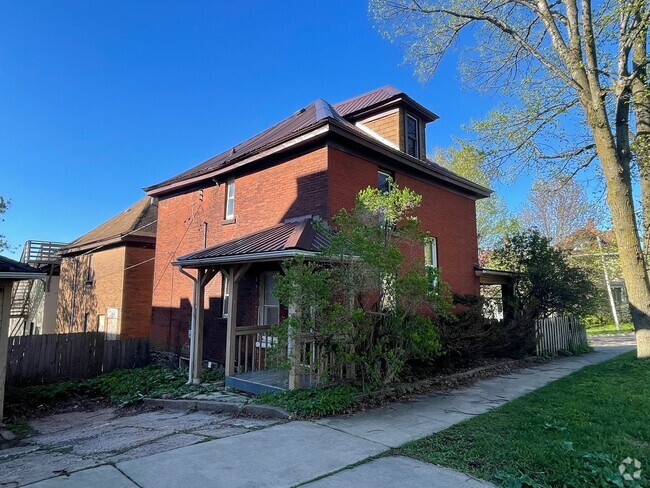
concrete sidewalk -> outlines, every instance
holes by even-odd
[[[513,374],[488,379],[449,394],[422,395],[407,403],[397,404],[347,417],[325,419],[318,422],[295,422],[173,450],[143,458],[73,473],[68,477],[53,478],[30,486],[41,488],[61,488],[65,487],[160,488],[184,485],[195,487],[287,487],[302,485],[311,487],[352,486],[360,488],[381,486],[484,487],[491,485],[455,471],[399,456],[386,457],[355,466],[350,466],[405,442],[432,434],[504,403],[591,364],[597,364],[633,348],[633,336],[615,339],[597,338],[595,352],[578,357],[562,358],[547,364],[526,369]]]

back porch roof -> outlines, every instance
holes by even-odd
[[[257,232],[179,257],[173,264],[187,268],[194,268],[217,264],[224,264],[240,262],[268,261],[279,260],[299,255],[309,256],[316,254],[329,243],[328,236],[316,229],[310,219],[295,222],[283,223]]]

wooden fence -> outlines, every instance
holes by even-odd
[[[587,336],[585,326],[581,323],[577,317],[569,316],[555,316],[544,319],[540,319],[536,325],[536,354],[556,354],[560,351],[569,351],[582,349],[588,345]]]
[[[6,385],[44,383],[70,379],[81,379],[90,378],[116,369],[141,367],[147,364],[149,355],[149,339],[107,340],[102,332],[59,334],[9,337],[7,365]]]

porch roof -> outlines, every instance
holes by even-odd
[[[329,243],[328,236],[314,228],[313,222],[308,219],[296,222],[282,223],[267,229],[257,232],[179,257],[173,264],[186,268],[197,268],[210,265],[243,262],[268,261],[280,260],[296,256],[316,256],[322,248]]]
[[[481,285],[504,285],[513,284],[519,276],[519,273],[515,272],[476,267],[475,269],[475,273],[479,278]]]

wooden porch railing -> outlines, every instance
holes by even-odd
[[[302,334],[294,343],[290,356],[293,363],[290,374],[293,378],[294,387],[315,385],[322,379],[335,377],[346,378],[354,375],[355,367],[353,363],[342,366],[337,364],[333,355],[326,353],[322,347],[318,347],[310,334]],[[235,328],[235,339],[234,368],[235,374],[240,374],[268,369],[268,351],[277,344],[277,338],[270,333],[271,326],[240,326]]]
[[[235,372],[238,374],[267,369],[267,350],[271,348],[277,339],[269,333],[272,326],[241,326],[235,328]]]

